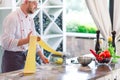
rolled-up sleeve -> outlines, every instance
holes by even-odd
[[[3,34],[1,38],[1,43],[3,48],[8,49],[12,48],[17,46],[19,40],[17,39],[15,39],[16,23],[16,21],[14,17],[11,16],[13,15],[10,15],[6,17],[3,23]]]

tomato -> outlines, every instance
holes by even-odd
[[[99,57],[106,58],[106,56],[105,52],[101,52],[99,55]]]
[[[98,57],[97,59],[98,61],[102,61],[104,59],[102,57]]]
[[[110,52],[107,50],[105,50],[104,53],[106,54],[106,58],[110,58],[111,56]]]

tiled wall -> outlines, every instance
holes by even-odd
[[[73,57],[74,56],[78,56],[86,54],[89,54],[90,53],[89,49],[93,49],[94,51],[95,45],[95,39],[85,38],[87,39],[83,38],[79,38],[73,37],[68,36],[67,39],[66,43],[67,45],[67,52],[71,53]],[[116,51],[119,56],[120,54],[120,42],[119,40],[116,44]],[[103,43],[103,46],[105,46],[105,43]]]
[[[66,40],[67,48],[67,52],[71,53],[73,57],[74,56],[78,56],[86,54],[89,54],[90,53],[89,49],[94,49],[94,39],[91,39],[87,38],[89,39],[81,38],[71,37],[67,37],[67,42]]]

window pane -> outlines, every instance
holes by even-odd
[[[96,29],[97,29],[95,24],[93,20],[91,15],[90,14],[85,2],[85,0],[66,0],[66,17],[65,15],[66,19],[66,21],[67,25],[66,23],[67,31],[68,32],[75,32],[90,33],[95,33]]]

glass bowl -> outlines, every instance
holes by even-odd
[[[112,62],[112,58],[102,58],[104,59],[100,60],[95,59],[96,63],[99,65],[108,65]]]

